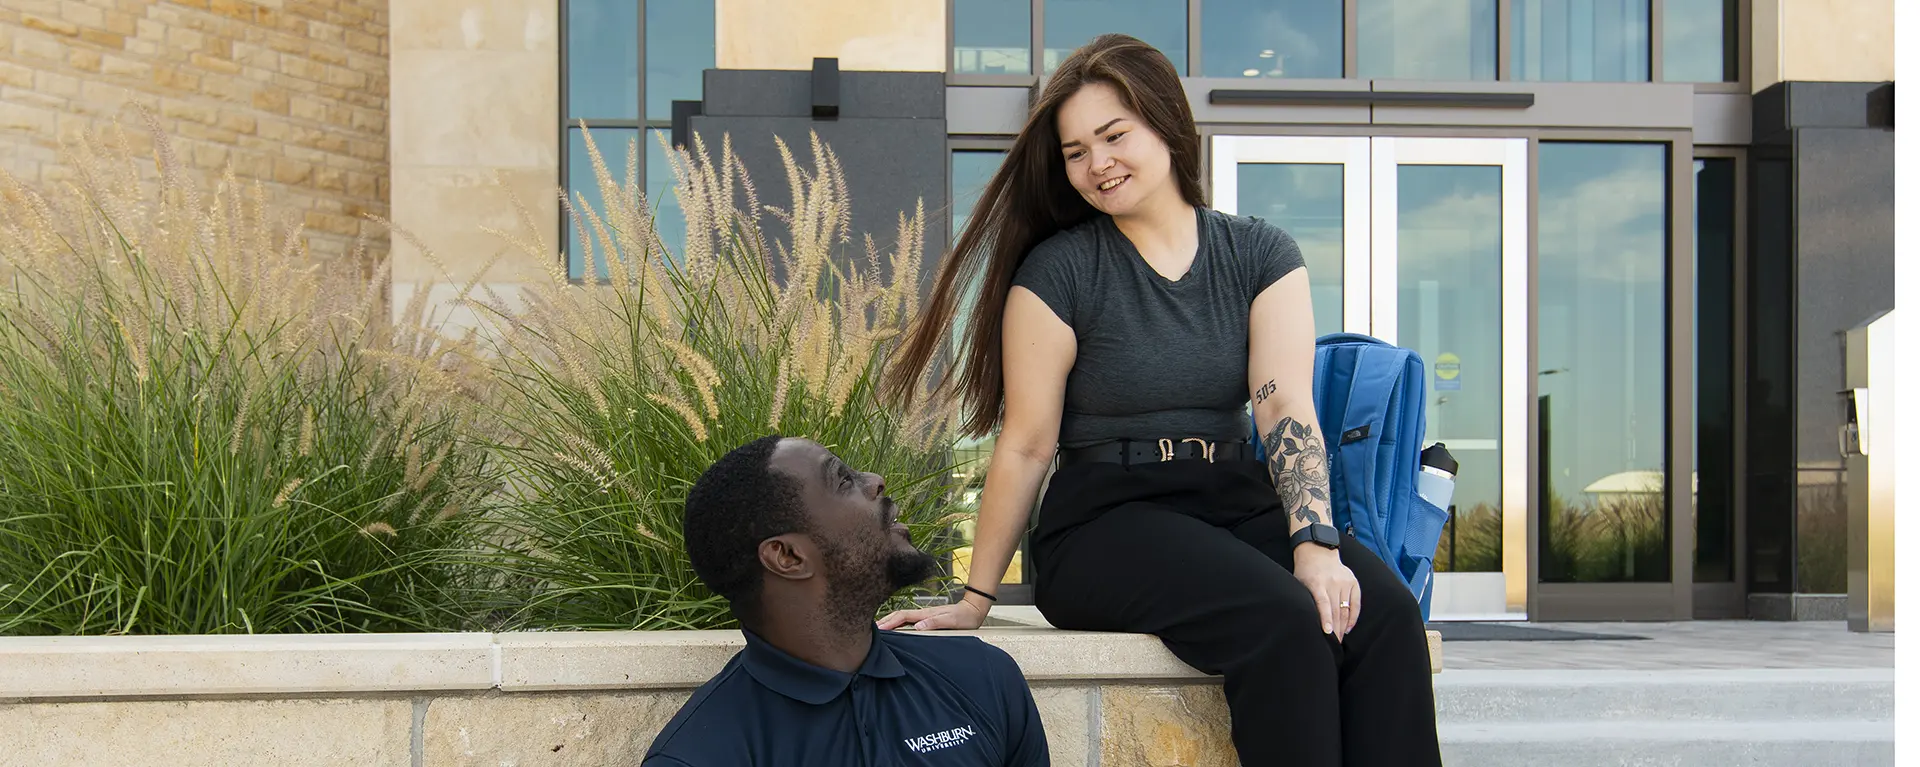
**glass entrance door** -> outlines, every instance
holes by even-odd
[[[1357,331],[1419,352],[1427,367],[1427,444],[1443,442],[1460,463],[1450,520],[1437,553],[1433,619],[1524,619],[1528,587],[1528,286],[1527,144],[1525,139],[1216,136],[1212,140],[1213,201],[1221,211],[1261,217],[1288,230],[1301,246],[1309,272],[1316,332]]]

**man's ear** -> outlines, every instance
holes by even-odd
[[[801,580],[812,577],[815,571],[815,553],[809,541],[797,534],[788,534],[773,537],[762,541],[758,548],[759,559],[763,567],[774,576],[791,580]]]

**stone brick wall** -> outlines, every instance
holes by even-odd
[[[230,164],[239,178],[264,181],[280,210],[302,216],[315,255],[348,253],[355,237],[364,235],[375,257],[387,252],[387,235],[362,214],[387,215],[389,209],[388,114],[388,0],[7,0],[0,5],[0,168],[30,182],[54,183],[70,172],[60,164],[59,143],[111,126],[116,117],[132,130],[141,126],[129,102],[141,103],[154,113],[182,161],[214,175]]]

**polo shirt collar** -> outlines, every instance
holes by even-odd
[[[822,705],[832,700],[846,690],[855,675],[879,678],[893,678],[903,676],[906,671],[876,626],[868,655],[860,668],[852,675],[817,666],[797,658],[775,647],[753,632],[742,629],[747,642],[743,656],[744,668],[761,685],[797,701],[811,705]]]

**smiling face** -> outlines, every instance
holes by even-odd
[[[825,577],[830,609],[870,614],[894,592],[934,576],[938,570],[937,560],[913,546],[906,526],[899,522],[899,507],[885,494],[885,482],[879,475],[854,470],[823,446],[807,440],[787,439],[781,441],[770,458],[771,468],[798,481],[808,529],[795,548],[818,557],[818,574]]]
[[[1075,190],[1098,211],[1122,218],[1155,204],[1179,203],[1180,193],[1171,180],[1172,157],[1167,145],[1142,118],[1126,106],[1115,88],[1104,82],[1091,82],[1062,102],[1055,116],[1061,144],[1060,150],[1067,178]]]

